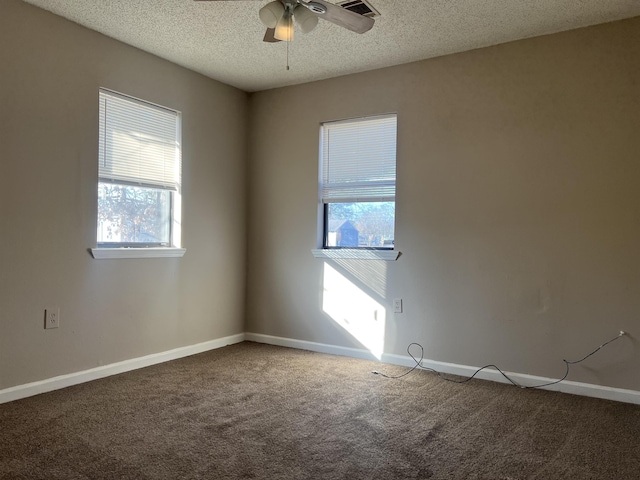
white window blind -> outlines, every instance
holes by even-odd
[[[179,112],[178,112],[102,89],[99,93],[99,177],[100,181],[173,190],[179,190],[181,165]]]
[[[320,195],[323,203],[357,202],[382,202],[395,201],[397,115],[385,115],[323,124],[321,130],[321,182]]]

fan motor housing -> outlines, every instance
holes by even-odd
[[[315,13],[319,14],[323,14],[326,13],[326,8],[321,4],[312,1],[308,3],[303,4],[305,5],[304,6]]]

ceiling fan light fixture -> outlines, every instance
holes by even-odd
[[[283,16],[285,9],[283,4],[280,0],[276,0],[267,4],[259,10],[259,17],[262,23],[268,28],[276,28],[279,21]]]
[[[294,16],[296,23],[300,28],[302,32],[306,34],[310,32],[317,26],[318,22],[318,16],[313,13],[309,10],[303,6],[298,6],[294,11]]]
[[[285,41],[293,41],[294,37],[294,27],[293,18],[290,12],[286,11],[278,21],[275,27],[274,37],[278,40]]]

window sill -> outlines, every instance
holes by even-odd
[[[181,257],[186,253],[186,249],[182,248],[164,247],[150,247],[146,248],[89,248],[90,252],[94,259],[112,259],[135,258],[158,258]]]
[[[377,260],[390,261],[396,261],[401,254],[401,252],[396,250],[374,250],[352,249],[312,249],[311,251],[314,257],[318,258],[339,259]]]

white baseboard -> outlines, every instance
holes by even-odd
[[[59,389],[129,371],[177,359],[215,349],[228,345],[239,343],[245,340],[245,334],[243,333],[162,352],[148,355],[86,370],[54,377],[47,379],[0,390],[0,404]]]
[[[375,356],[367,350],[337,346],[287,338],[260,334],[252,333],[245,333],[245,340],[248,341],[292,348],[330,354],[370,360],[378,360]]]
[[[565,380],[559,383],[541,388],[547,390],[635,404],[640,404],[640,391],[616,388]],[[363,349],[350,348],[292,339],[252,333],[245,333],[245,340],[274,345],[358,358],[378,361],[378,359],[368,351]],[[479,368],[477,367],[455,364],[424,359],[422,365],[442,373],[469,377]],[[511,372],[504,372],[517,383],[524,386],[544,384],[558,380],[550,378]],[[391,364],[411,367],[416,364],[408,355],[383,354],[380,361]],[[503,383],[510,383],[495,369],[486,369],[477,374],[475,378]]]
[[[274,336],[251,333],[243,333],[119,362],[86,370],[0,390],[0,404],[125,372],[208,351],[247,340],[262,343],[305,350],[377,361],[376,357],[365,349],[351,348]],[[640,404],[640,391],[630,390],[564,380],[560,383],[543,388],[553,391],[636,404]],[[476,371],[477,367],[427,360],[422,361],[423,366],[448,374],[470,376]],[[554,381],[554,379],[511,372],[504,372],[516,382],[523,385],[535,385]],[[383,354],[381,361],[390,364],[411,367],[416,363],[408,356],[389,354]],[[498,371],[486,369],[479,373],[476,378],[504,383],[509,383]]]

